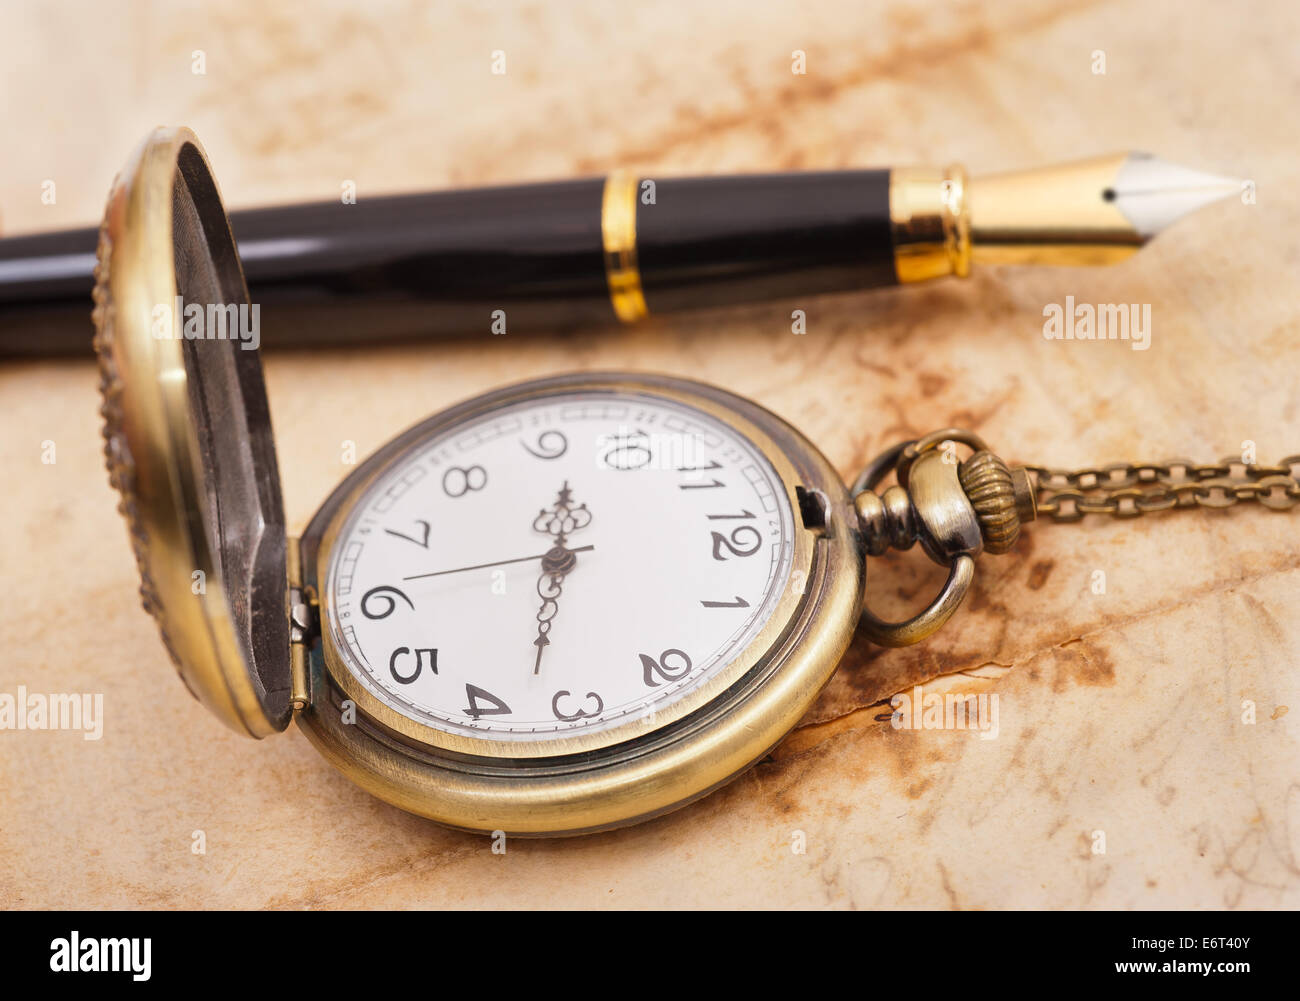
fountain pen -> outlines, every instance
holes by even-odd
[[[599,178],[299,204],[232,212],[230,216],[252,301],[260,307],[262,342],[272,347],[353,344],[448,335],[553,331],[585,325],[628,323],[675,311],[774,300],[805,308],[810,297],[970,274],[982,265],[1104,266],[1124,259],[1181,216],[1242,190],[1242,182],[1185,168],[1145,154],[1126,153],[971,179],[960,166],[663,178],[622,171]],[[90,317],[96,230],[86,229],[0,238],[0,356],[87,353],[91,348]]]

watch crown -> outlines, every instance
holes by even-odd
[[[1026,470],[1022,467],[1008,467],[1002,459],[987,450],[979,450],[959,465],[958,474],[961,485],[975,511],[987,551],[995,554],[1008,552],[1017,541],[1021,523],[1034,520],[1036,513],[1034,493]]]

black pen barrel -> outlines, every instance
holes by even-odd
[[[889,199],[890,171],[808,172],[666,179],[648,189],[641,179],[636,222],[638,260],[649,314],[785,298],[796,308],[800,298],[894,284],[895,278]]]
[[[640,296],[639,315],[774,299],[787,300],[894,283],[888,170],[687,178],[626,178],[622,189],[603,178],[293,205],[233,212],[230,217],[253,302],[259,304],[262,342],[269,345],[359,344],[392,339],[552,330],[632,319],[617,305],[622,288]],[[0,239],[0,354],[61,354],[89,350],[92,276],[96,230],[87,229]]]

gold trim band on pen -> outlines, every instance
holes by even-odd
[[[933,168],[901,168],[892,171],[890,181],[890,212],[896,275],[900,283],[918,282],[946,275],[968,276],[970,270],[972,247],[968,185],[964,168],[954,165],[941,170]]]
[[[625,323],[634,323],[648,316],[637,259],[636,232],[637,199],[639,179],[636,175],[623,171],[617,171],[607,176],[603,190],[601,228],[608,290],[612,306],[619,320]]]

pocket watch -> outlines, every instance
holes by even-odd
[[[859,628],[880,644],[901,645],[925,638],[954,612],[971,582],[978,553],[1008,551],[1039,503],[1060,519],[1237,498],[1291,507],[1300,497],[1291,465],[1250,468],[1228,494],[1200,467],[1127,467],[1100,479],[1006,466],[973,434],[950,428],[888,450],[850,488],[802,433],[754,403],[718,388],[664,375],[584,373],[527,382],[475,397],[429,418],[381,447],[339,483],[297,539],[287,533],[266,394],[256,345],[237,333],[249,295],[218,191],[199,143],[188,129],[159,129],[144,142],[114,184],[100,236],[94,312],[107,462],[139,565],[142,597],[187,687],[212,713],[238,732],[264,738],[296,722],[327,760],[367,791],[406,810],[457,828],[524,835],[569,835],[620,826],[666,813],[709,793],[763,758],[809,710]],[[950,571],[947,583],[924,611],[902,623],[884,622],[863,607],[866,557],[916,543]],[[898,483],[875,492],[891,472]]]

